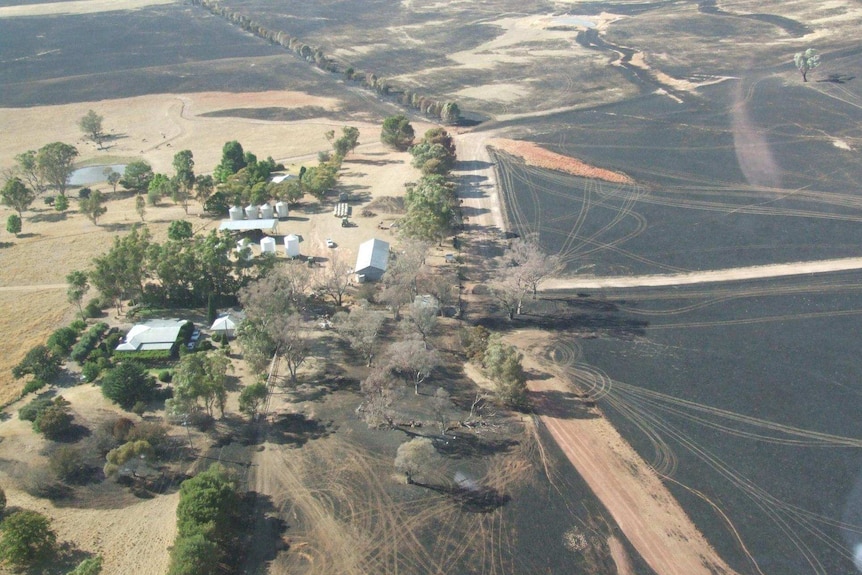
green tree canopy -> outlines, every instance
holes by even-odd
[[[213,176],[216,181],[222,183],[226,182],[229,177],[245,167],[247,163],[242,145],[237,141],[233,140],[224,144],[222,151],[222,158],[218,166],[215,168]]]
[[[101,256],[93,259],[93,267],[88,273],[92,285],[97,288],[102,295],[116,305],[118,311],[121,310],[122,301],[143,293],[146,274],[146,256],[151,242],[149,230],[145,227],[134,227],[130,233],[125,236],[114,238],[114,244],[108,252]]]
[[[527,405],[526,384],[526,377],[521,363],[522,355],[512,346],[503,343],[501,337],[497,334],[493,334],[489,339],[484,358],[485,373],[497,386],[498,397],[507,405],[516,408],[523,408]]]
[[[31,189],[38,195],[44,193],[48,187],[43,174],[39,168],[37,157],[38,153],[34,150],[29,150],[15,156],[16,167],[16,172],[20,174]]]
[[[102,392],[105,397],[127,410],[131,409],[137,402],[146,402],[151,400],[155,395],[157,384],[154,377],[149,374],[140,364],[129,360],[118,363],[114,368],[107,371],[102,379]]]
[[[406,236],[427,241],[440,241],[453,230],[460,220],[460,210],[453,186],[441,175],[431,175],[424,176],[414,185],[408,187],[405,197],[405,205],[407,213],[402,221],[401,230]]]
[[[381,134],[381,142],[388,146],[400,151],[404,151],[408,149],[412,143],[415,135],[413,128],[406,117],[402,115],[387,117],[383,123]]]
[[[27,187],[21,179],[17,177],[10,178],[0,191],[0,195],[3,205],[7,206],[15,210],[20,218],[22,215],[23,211],[27,210],[35,199],[36,195],[34,191]]]
[[[184,220],[173,220],[169,226],[168,233],[169,239],[176,241],[184,240],[193,237],[193,230],[191,222]]]
[[[240,394],[239,401],[239,408],[240,412],[246,414],[253,421],[256,415],[264,404],[268,394],[268,389],[266,383],[259,382],[245,387]]]
[[[34,379],[47,383],[49,383],[60,373],[60,365],[63,359],[54,355],[46,345],[37,345],[30,349],[20,363],[13,367],[12,373],[15,378],[19,379],[27,375],[32,375]]]
[[[107,207],[103,206],[104,200],[102,193],[98,190],[92,190],[88,197],[79,199],[79,210],[96,225],[98,225],[98,219],[107,211]]]
[[[342,128],[343,136],[333,143],[333,148],[336,154],[342,158],[353,151],[358,146],[360,133],[356,127],[346,126]]]
[[[7,220],[6,228],[7,232],[16,235],[20,234],[22,230],[22,220],[20,216],[16,214],[10,214]]]
[[[142,160],[129,163],[126,167],[123,175],[119,182],[125,189],[141,193],[147,190],[154,176],[151,165],[145,161]]]
[[[47,183],[55,188],[60,195],[65,195],[68,180],[73,170],[73,163],[78,154],[78,150],[73,146],[60,142],[53,142],[42,147],[36,154],[36,161],[38,169]]]
[[[19,569],[24,568],[54,552],[56,548],[56,535],[52,529],[48,518],[38,512],[29,510],[21,510],[7,517],[0,524],[0,562],[5,562]]]
[[[87,137],[98,145],[101,150],[103,138],[102,127],[103,117],[91,109],[83,117],[79,119],[78,125]]]
[[[812,48],[809,48],[804,51],[794,54],[794,61],[795,65],[802,75],[804,82],[807,82],[807,73],[811,70],[819,66],[820,62],[820,57],[816,50]]]

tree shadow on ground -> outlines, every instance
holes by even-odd
[[[95,556],[91,553],[80,549],[70,542],[64,541],[58,544],[55,552],[26,568],[16,572],[28,575],[41,575],[71,572],[79,564],[84,560]]]
[[[549,390],[537,392],[528,392],[529,399],[532,410],[536,415],[552,417],[560,419],[593,419],[599,416],[590,409],[595,408],[595,402],[584,395],[556,390]]]
[[[847,74],[834,73],[825,78],[816,80],[816,82],[821,83],[825,82],[832,83],[842,84],[846,83],[855,79],[855,76]]]
[[[82,425],[76,423],[72,423],[69,428],[61,437],[55,438],[56,443],[75,443],[91,435],[91,430]]]
[[[404,162],[397,160],[375,160],[356,158],[351,157],[344,160],[344,163],[360,164],[365,165],[381,166],[393,164],[399,164]],[[364,154],[367,155],[372,155],[370,154]]]
[[[116,233],[125,232],[130,230],[134,227],[138,225],[138,223],[111,223],[109,224],[103,224],[98,227],[102,228],[102,229],[112,233]],[[151,223],[161,223],[163,220],[152,220]],[[165,219],[164,222],[168,222]]]
[[[421,483],[413,480],[412,484],[449,496],[463,511],[473,513],[490,513],[507,504],[512,499],[509,495],[500,492],[495,488],[488,486],[462,487],[457,485],[453,486],[444,486]]]
[[[279,512],[273,503],[270,496],[253,491],[248,491],[243,498],[241,516],[245,518],[242,527],[243,536],[239,544],[239,549],[243,552],[236,566],[242,568],[237,572],[246,573],[261,573],[268,572],[268,567],[280,550],[284,548],[283,534],[288,527],[285,521],[279,517]]]
[[[46,222],[49,223],[55,223],[66,220],[67,212],[59,212],[55,211],[48,211],[30,216],[27,220],[34,223]]]
[[[494,166],[496,164],[489,162],[473,160],[468,161],[456,161],[454,166],[453,171],[457,172],[464,171],[472,171],[486,169]]]
[[[327,437],[332,431],[331,424],[325,424],[315,419],[309,419],[305,414],[284,414],[274,416],[274,420],[268,426],[266,432],[266,440],[279,445],[289,445],[300,448],[310,440]]]
[[[510,438],[486,438],[467,433],[449,432],[446,436],[434,438],[436,448],[439,453],[448,457],[458,459],[465,458],[486,457],[507,452],[521,442]]]
[[[16,244],[13,242],[0,242],[0,249],[3,249],[12,247]]]

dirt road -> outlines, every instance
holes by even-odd
[[[714,282],[749,280],[862,269],[862,258],[844,258],[815,261],[786,263],[672,274],[649,275],[624,277],[582,277],[554,278],[542,283],[541,290],[584,289],[671,286],[685,285]]]
[[[549,431],[568,459],[602,502],[638,553],[660,575],[709,575],[734,573],[714,551],[654,471],[631,447],[604,417],[580,418],[563,418],[551,415],[540,415],[539,420]],[[493,167],[485,147],[491,134],[458,134],[456,141],[460,163],[467,168],[456,175],[463,176],[460,191],[463,200],[462,207],[473,209],[474,214],[469,221],[470,228],[489,234],[495,227],[502,230],[504,221]],[[553,374],[550,379],[527,382],[532,392],[555,390],[569,392],[571,385],[563,369],[542,360],[542,353],[527,353],[524,362],[528,370]],[[519,332],[510,335],[508,340],[522,350],[533,348],[541,349],[547,334],[540,332]],[[478,194],[474,182],[484,184]],[[551,289],[551,282],[547,282],[544,289]],[[622,572],[627,565],[617,565]]]

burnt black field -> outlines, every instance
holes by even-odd
[[[614,423],[648,462],[670,478],[667,484],[723,557],[740,572],[776,575],[858,573],[852,559],[862,541],[862,426],[858,413],[862,398],[859,326],[862,315],[862,271],[741,282],[555,294],[522,319],[560,331],[559,357],[579,357],[580,367],[598,371],[608,378],[592,390]],[[753,70],[745,77],[701,90],[681,101],[648,92],[633,101],[566,114],[530,124],[533,140],[551,149],[634,177],[636,185],[609,184],[534,168],[501,153],[496,158],[511,229],[520,235],[536,237],[548,251],[562,255],[571,274],[628,275],[667,273],[859,256],[862,234],[861,156],[833,145],[835,140],[855,141],[860,135],[859,109],[862,87],[857,81],[789,84],[765,71]],[[860,56],[849,54],[838,61],[848,70],[858,67]],[[598,382],[585,374],[582,385]]]
[[[741,573],[773,575],[854,574],[853,556],[862,541],[862,362],[859,351],[862,314],[862,271],[692,286],[550,294],[517,320],[559,331],[558,358],[574,358],[605,412],[647,461],[669,477],[667,484],[723,557]],[[667,273],[858,256],[862,245],[862,112],[862,50],[843,37],[844,45],[823,54],[830,73],[813,74],[808,85],[790,74],[786,54],[762,54],[721,58],[721,69],[675,64],[666,71],[680,78],[719,73],[733,78],[689,93],[656,94],[648,75],[619,65],[600,72],[616,80],[620,74],[639,89],[636,98],[603,106],[493,125],[589,163],[628,174],[638,183],[620,186],[527,167],[512,157],[496,156],[511,231],[537,238],[548,252],[562,254],[569,272],[610,276]],[[345,113],[385,109],[371,96],[358,98],[333,76],[320,73],[282,49],[238,30],[202,9],[178,4],[90,15],[0,19],[0,107],[18,107],[81,102],[165,92],[295,90],[343,98]],[[464,3],[460,29],[430,8],[402,17],[388,0],[269,3],[263,0],[233,0],[224,4],[332,52],[364,45],[376,48],[349,54],[349,62],[387,76],[448,64],[444,52],[468,49],[494,38],[499,30],[484,21],[526,9],[523,3],[499,0],[493,13],[482,3]],[[509,557],[518,573],[576,571],[581,564],[535,525],[544,521],[554,533],[567,529],[576,509],[595,510],[582,481],[561,471],[556,480],[584,503],[564,500],[538,481],[515,494],[506,511],[519,535]],[[439,71],[430,92],[455,92],[466,74],[513,83],[536,68],[514,64],[505,70]],[[745,28],[715,9],[715,2],[701,2],[697,31],[725,42]],[[584,4],[584,13],[654,14],[677,3]],[[316,110],[225,111],[224,114],[298,120]],[[391,43],[389,27],[409,26],[417,43]],[[805,32],[804,24],[773,17],[774,26],[795,37]],[[37,2],[0,0],[0,7]],[[760,31],[769,19],[751,18]],[[636,47],[638,37],[616,38]],[[651,572],[636,559],[638,573]],[[611,53],[609,43],[594,48]],[[624,24],[636,32],[639,21]],[[849,141],[852,151],[835,146]],[[660,16],[649,25],[661,29]]]

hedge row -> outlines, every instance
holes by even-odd
[[[90,354],[99,344],[103,335],[108,331],[108,326],[105,322],[100,322],[91,327],[81,338],[71,351],[70,357],[75,361],[82,364],[86,361]]]

